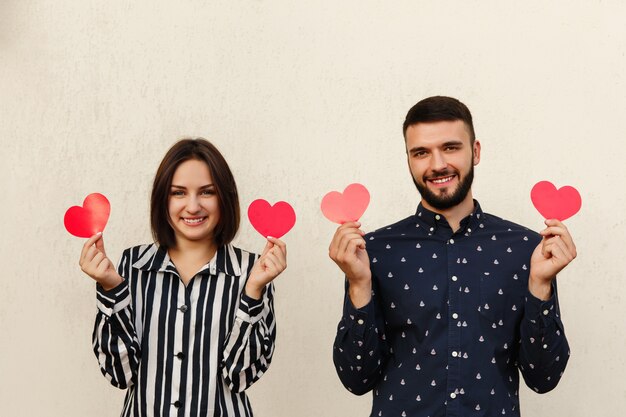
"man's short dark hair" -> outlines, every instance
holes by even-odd
[[[471,114],[467,106],[455,98],[443,96],[433,96],[420,101],[409,110],[403,124],[403,134],[405,138],[408,127],[419,123],[425,123],[443,121],[453,121],[460,120],[464,122],[470,135],[470,143],[474,144],[475,135],[472,118]]]
[[[152,235],[155,241],[162,247],[166,249],[176,246],[175,234],[170,222],[168,204],[173,176],[179,165],[188,160],[199,160],[207,164],[216,191],[220,213],[219,221],[214,230],[214,242],[219,247],[230,243],[238,231],[240,220],[240,211],[238,195],[236,184],[230,168],[222,155],[217,148],[208,141],[202,138],[187,138],[179,141],[170,148],[162,160],[155,176],[152,190],[150,211]]]

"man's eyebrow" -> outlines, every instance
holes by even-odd
[[[449,140],[443,144],[444,148],[446,146],[450,146],[454,145],[458,146],[459,145],[463,145],[463,142],[459,140]]]
[[[420,147],[414,147],[409,150],[409,153],[415,153],[421,151],[427,151],[427,148],[419,146]]]

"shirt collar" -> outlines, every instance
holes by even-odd
[[[433,234],[442,229],[449,230],[451,233],[451,228],[444,216],[428,209],[420,202],[417,208],[415,216],[416,227],[423,227],[429,234]],[[460,221],[460,229],[455,233],[464,233],[468,234],[475,230],[484,216],[484,214],[477,200],[474,200],[474,211]]]
[[[231,244],[219,247],[212,259],[197,273],[202,274],[206,274],[217,275],[218,271],[230,276],[241,276],[241,260],[234,248]],[[137,261],[132,266],[145,271],[153,271],[177,273],[176,269],[165,249],[153,243],[149,245],[139,256]]]

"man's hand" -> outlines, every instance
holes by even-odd
[[[360,308],[368,304],[371,298],[371,273],[368,254],[365,249],[366,243],[363,237],[365,233],[358,228],[362,225],[357,222],[347,222],[340,226],[337,230],[331,242],[329,249],[329,256],[340,268],[344,273],[349,282],[349,295],[354,307]]]
[[[536,297],[543,300],[548,300],[551,296],[551,285],[552,281],[560,271],[568,265],[577,255],[576,248],[572,238],[568,230],[563,223],[555,219],[551,219],[544,221],[547,227],[539,233],[544,237],[532,254],[530,263],[529,286],[529,291]]]

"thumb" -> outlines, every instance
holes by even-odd
[[[96,248],[100,251],[106,256],[106,252],[104,247],[104,243],[103,236],[102,233],[98,239],[95,243]]]

